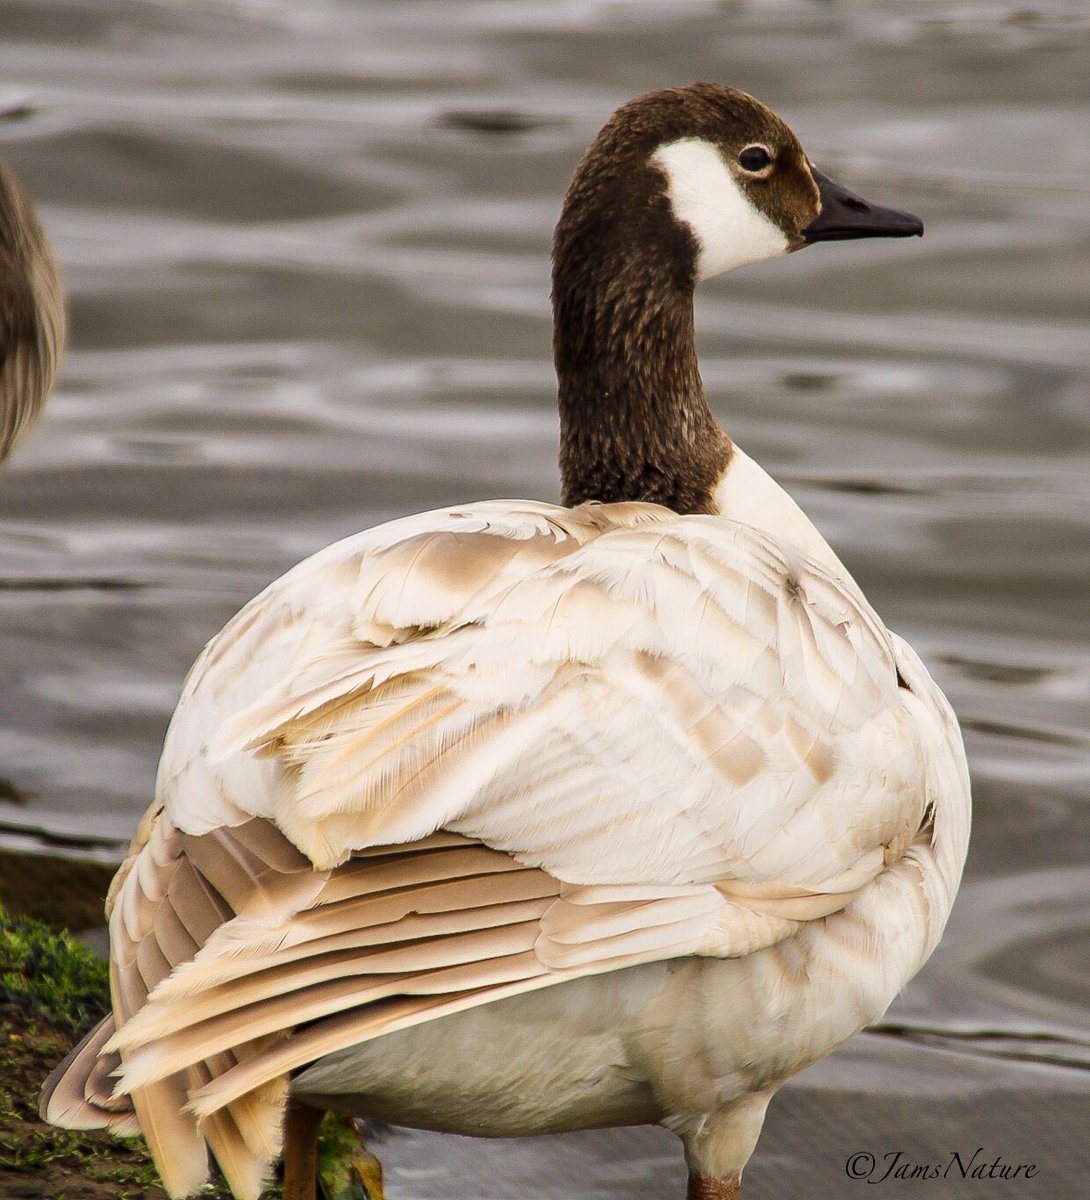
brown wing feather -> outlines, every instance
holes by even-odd
[[[411,846],[370,848],[332,872],[320,872],[269,822],[258,819],[196,837],[178,832],[160,810],[152,809],[134,840],[134,851],[111,893],[111,972],[115,1014],[54,1073],[42,1101],[47,1119],[93,1126],[141,1126],[170,1193],[183,1196],[206,1178],[208,1147],[239,1197],[255,1197],[278,1145],[289,1070],[345,1043],[488,999],[494,993],[534,986],[547,972],[533,951],[542,915],[558,894],[558,881],[477,843],[442,832]],[[123,1081],[113,1096],[109,1090],[120,1059]]]
[[[256,1038],[252,1030],[223,1047],[202,1046],[181,1068],[128,1093],[111,1096],[122,1057],[105,1046],[115,1031],[146,1006],[148,994],[180,965],[188,963],[213,934],[241,910],[259,914],[288,911],[301,892],[308,895],[321,887],[322,877],[266,822],[250,822],[234,831],[220,829],[202,838],[188,838],[174,829],[158,807],[151,808],[141,824],[131,854],[112,887],[108,904],[111,920],[111,980],[115,1011],[52,1074],[42,1095],[42,1116],[61,1124],[145,1134],[170,1194],[186,1195],[206,1179],[209,1146],[237,1196],[257,1197],[269,1165],[278,1152],[285,1083],[272,1079],[204,1118],[200,1126],[186,1107],[190,1096],[270,1046],[269,1038]]]
[[[111,1014],[98,1023],[50,1074],[40,1093],[39,1112],[43,1119],[74,1129],[106,1129],[118,1135],[131,1136],[140,1132],[131,1103],[127,1097],[113,1099],[113,1080],[108,1077],[120,1064],[120,1055],[103,1052],[103,1047],[115,1031],[114,1019]]]
[[[94,1072],[98,1089],[108,1082],[95,1055],[120,1054],[121,1068],[112,1106],[130,1099],[171,1194],[184,1195],[204,1180],[208,1146],[239,1197],[255,1198],[278,1145],[288,1073],[322,1056],[410,1025],[554,983],[643,953],[649,936],[655,957],[663,953],[658,927],[694,937],[723,897],[710,887],[686,887],[650,900],[645,889],[571,889],[547,873],[465,837],[443,832],[409,845],[371,847],[331,871],[317,871],[270,822],[258,818],[200,836],[179,834],[162,812],[155,814],[137,838],[137,851],[113,897],[111,922],[116,1033],[107,1032],[59,1072],[55,1093],[83,1089]],[[81,1119],[106,1123],[107,1117],[88,1105]],[[46,1103],[51,1120],[65,1115],[52,1097]],[[763,925],[753,935],[763,944],[771,937]]]

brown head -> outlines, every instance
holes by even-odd
[[[721,85],[703,83],[646,94],[617,109],[584,155],[565,198],[554,241],[554,352],[559,382],[562,429],[561,463],[566,501],[648,499],[685,511],[707,511],[710,492],[729,460],[730,444],[707,409],[696,361],[692,315],[693,289],[700,279],[802,248],[818,240],[922,234],[921,222],[909,214],[868,204],[815,171],[794,133],[775,113],[746,93]]]

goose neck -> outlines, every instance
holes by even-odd
[[[670,279],[645,267],[642,278],[630,262],[623,271],[604,275],[607,282],[588,285],[565,278],[564,263],[558,262],[554,277],[554,355],[558,379],[561,432],[560,461],[564,502],[646,500],[684,512],[714,512],[713,492],[729,461],[730,443],[714,419],[706,399],[696,356],[692,283]]]

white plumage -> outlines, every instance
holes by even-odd
[[[338,543],[298,566],[247,605],[208,646],[190,674],[163,753],[156,796],[110,894],[114,1015],[55,1073],[42,1102],[50,1120],[145,1132],[169,1192],[183,1196],[205,1179],[209,1145],[238,1197],[255,1198],[278,1146],[286,1097],[423,1127],[502,1135],[657,1120],[683,1136],[696,1197],[733,1195],[774,1088],[879,1015],[934,948],[951,908],[967,846],[970,786],[954,714],[911,649],[885,628],[825,541],[785,492],[736,447],[728,447],[709,513],[684,515],[654,504],[493,501],[405,518]]]
[[[884,628],[854,584],[752,525],[636,504],[565,508],[524,502],[490,502],[401,520],[339,543],[301,565],[249,604],[209,647],[193,669],[164,750],[152,835],[117,890],[111,927],[115,954],[147,945],[141,907],[165,894],[163,841],[181,843],[221,894],[230,894],[225,865],[204,861],[195,843],[215,831],[245,875],[245,899],[190,957],[153,956],[148,997],[109,1045],[123,1053],[119,1092],[137,1095],[242,1049],[241,1060],[182,1090],[202,1118],[272,1083],[282,1091],[286,1072],[405,1026],[581,976],[690,955],[740,959],[750,971],[769,968],[754,952],[782,945],[808,962],[805,985],[785,974],[777,986],[823,994],[837,983],[860,997],[847,1016],[852,1030],[878,1016],[935,944],[954,896],[967,833],[967,782],[954,718],[910,650]],[[821,1032],[793,1053],[788,1073],[830,1048]],[[887,936],[894,924],[896,956],[850,954]],[[742,1029],[773,1017],[735,1009],[731,1023]],[[284,863],[251,843],[275,838]],[[304,1034],[281,1040],[301,1022],[317,1022]],[[276,839],[271,820],[303,854]],[[185,924],[185,891],[174,909]]]

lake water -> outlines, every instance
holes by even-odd
[[[649,88],[707,77],[747,88],[784,114],[822,167],[871,198],[920,212],[928,228],[923,241],[827,245],[705,285],[697,309],[704,378],[723,423],[810,511],[888,623],[917,645],[962,717],[973,772],[976,826],[963,891],[942,947],[886,1019],[780,1093],[747,1176],[747,1200],[869,1195],[844,1169],[853,1152],[945,1167],[951,1155],[1037,1164],[1034,1180],[886,1180],[874,1194],[962,1198],[1090,1195],[1090,850],[1090,9],[1084,0],[781,0],[664,4],[597,0],[390,0],[0,0],[0,148],[37,198],[70,292],[71,347],[44,422],[0,477],[0,844],[115,859],[151,794],[158,747],[188,663],[237,606],[293,562],[337,537],[406,512],[492,496],[557,496],[548,293],[548,244],[560,197],[581,150],[617,103]],[[393,1200],[680,1196],[684,1173],[674,1139],[651,1129],[501,1144],[392,1132],[382,1146]]]

